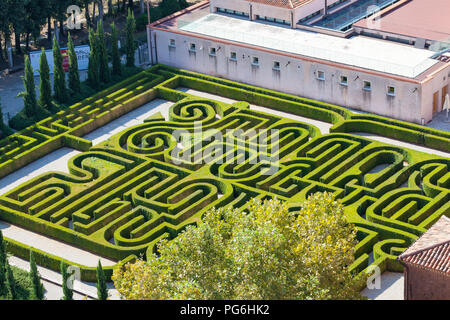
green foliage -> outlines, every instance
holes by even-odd
[[[106,280],[104,272],[101,263],[99,259],[96,272],[97,276],[97,290],[98,300],[107,300],[109,295],[108,290],[106,284]]]
[[[60,271],[61,273],[62,278],[63,300],[73,300],[73,288],[72,290],[69,286],[69,277],[70,277],[67,270],[68,268],[67,264],[63,261],[61,261]]]
[[[108,62],[108,55],[106,47],[106,42],[104,30],[102,21],[100,20],[99,19],[97,26],[98,53],[99,55],[99,70],[100,80],[104,83],[109,83],[111,79],[109,67]]]
[[[116,27],[114,23],[113,22],[111,26],[112,30],[111,38],[112,50],[112,73],[113,75],[120,76],[122,72],[122,68],[119,51],[118,44],[118,36]]]
[[[77,56],[74,47],[73,41],[71,36],[69,32],[68,39],[68,47],[69,69],[69,90],[70,88],[72,94],[79,94],[81,91],[81,86],[79,73],[78,66]]]
[[[38,300],[43,300],[44,298],[44,287],[41,281],[40,276],[38,272],[33,252],[33,250],[30,250],[30,271],[29,275],[31,283],[32,283],[33,293],[34,298]]]
[[[6,277],[7,269],[6,271],[7,260],[6,245],[4,241],[2,232],[0,229],[0,296],[3,296],[7,294],[7,288]]]
[[[40,60],[40,91],[39,104],[41,108],[48,110],[52,110],[53,108],[52,97],[52,93],[49,67],[46,54],[44,48],[42,48]]]
[[[87,153],[78,156],[69,162],[69,172],[93,174],[96,179],[77,175],[77,182],[63,174],[50,172],[28,181],[20,187],[24,198],[1,197],[0,219],[118,260],[145,253],[150,257],[158,240],[167,233],[172,239],[188,225],[199,223],[203,214],[213,206],[231,206],[246,212],[248,199],[255,197],[265,199],[277,197],[295,206],[312,193],[319,191],[333,191],[345,204],[345,218],[358,226],[358,243],[355,247],[355,260],[348,268],[361,274],[370,265],[380,266],[381,270],[399,271],[401,267],[395,257],[450,208],[445,180],[449,166],[448,159],[374,141],[351,133],[354,127],[342,128],[342,133],[322,134],[313,125],[249,109],[250,103],[330,122],[334,124],[351,123],[357,116],[341,107],[165,66],[156,66],[96,94],[92,89],[93,96],[62,110],[57,114],[0,142],[0,176],[8,174],[46,154],[65,146],[85,152],[93,146],[91,142],[81,138],[87,133],[156,98],[174,101],[167,122],[159,115],[146,119],[146,123],[117,134]],[[208,128],[281,128],[280,170],[276,175],[264,177],[259,175],[260,169],[246,164],[239,167],[215,165],[200,167],[183,161],[178,167],[171,164],[170,153],[175,144],[170,132],[181,127],[190,129],[196,119]],[[186,87],[220,95],[240,102],[229,104],[193,96],[175,88]],[[31,201],[26,195],[37,186],[52,190],[55,181],[67,191],[63,196],[43,196]],[[426,132],[431,136],[446,138],[448,133],[392,121],[389,125],[396,129],[412,131],[411,135]],[[61,259],[50,254],[36,251],[37,264],[59,271]],[[18,256],[28,258],[29,248],[8,239],[8,250]],[[82,279],[96,280],[96,268],[82,267]],[[37,217],[48,208],[52,210],[52,219],[30,219],[31,215]],[[373,127],[386,127],[386,118],[379,117]],[[67,212],[69,205],[74,228],[69,231]],[[370,170],[380,165],[387,166],[376,174]],[[85,215],[88,206],[95,215]],[[107,267],[105,273],[108,278],[112,269]],[[158,137],[152,135],[148,132],[158,132]],[[404,207],[407,199],[412,205]],[[372,252],[374,259],[371,263],[369,256]]]
[[[24,105],[24,111],[27,117],[32,118],[38,114],[38,107],[36,97],[36,90],[34,80],[34,74],[28,54],[25,57],[25,67],[24,76],[22,76],[24,83],[24,89],[26,89],[17,96],[23,97]]]
[[[239,210],[221,208],[207,212],[198,227],[188,226],[185,231],[172,241],[164,240],[158,245],[158,255],[149,256],[147,264],[142,261],[115,269],[113,277],[116,287],[125,299],[292,299],[360,299],[357,283],[347,268],[354,260],[353,249],[356,230],[345,221],[342,205],[329,193],[321,194],[317,193],[308,199],[297,214],[289,212],[287,204],[277,200],[268,200],[263,203],[255,199],[249,202],[249,212],[245,215]]]
[[[7,285],[8,297],[13,300],[17,299],[16,283],[14,275],[12,270],[8,262],[6,264],[6,271]]]
[[[53,70],[54,78],[54,97],[56,101],[61,103],[66,101],[68,97],[67,91],[66,87],[65,74],[63,66],[63,58],[61,53],[60,48],[55,36],[53,39],[53,56],[54,66]]]
[[[135,53],[136,47],[134,37],[134,33],[136,29],[136,25],[134,15],[134,13],[129,10],[128,15],[126,21],[126,41],[125,45],[126,49],[126,66],[129,67],[133,67],[135,64]]]
[[[90,28],[89,31],[90,54],[89,60],[88,71],[88,82],[91,87],[95,89],[99,87],[100,83],[99,64],[99,54],[98,41],[96,36],[92,28]]]

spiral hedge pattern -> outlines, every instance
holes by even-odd
[[[347,220],[357,226],[359,242],[355,249],[355,262],[350,268],[356,272],[363,272],[371,265],[380,266],[381,270],[402,271],[395,258],[444,214],[450,216],[450,159],[378,142],[350,133],[356,131],[377,133],[404,141],[411,141],[445,151],[450,148],[450,138],[447,133],[380,117],[355,115],[344,108],[164,66],[158,65],[0,142],[0,178],[65,145],[83,151],[68,162],[69,174],[49,171],[0,196],[0,219],[116,260],[132,260],[136,255],[154,252],[157,241],[166,235],[173,238],[188,225],[200,223],[203,214],[210,208],[230,206],[245,211],[250,198],[268,199],[277,197],[288,202],[291,211],[298,211],[302,202],[312,193],[325,191],[332,192],[344,203]],[[94,146],[81,136],[156,98],[174,101],[167,121],[158,114]],[[331,133],[324,135],[314,126],[267,113],[251,110],[249,103],[256,104],[332,123]],[[179,86],[202,90],[242,101],[231,104],[205,99],[175,90]],[[58,270],[60,258],[38,251],[38,264]],[[8,239],[10,251],[25,258],[28,254],[26,245]],[[182,130],[196,137],[181,144],[173,133]],[[95,280],[95,270],[81,265],[83,280]],[[196,136],[197,126],[202,126],[202,133]],[[275,137],[280,142],[274,147]]]

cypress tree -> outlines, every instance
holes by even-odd
[[[42,48],[40,60],[40,89],[39,106],[45,109],[50,110],[52,106],[52,97],[51,86],[49,66],[44,48]]]
[[[102,20],[99,20],[97,26],[97,30],[98,38],[97,36],[99,55],[99,64],[100,80],[104,83],[109,83],[111,79],[110,78],[110,72],[108,62],[108,55],[106,47],[106,43],[105,34],[104,32]]]
[[[26,89],[17,96],[23,97],[24,103],[24,108],[26,116],[32,118],[37,115],[37,110],[36,89],[35,87],[33,70],[28,54],[25,57],[25,69],[24,76],[22,76],[24,83],[24,89]]]
[[[135,49],[134,34],[136,26],[134,15],[129,9],[128,11],[128,15],[126,21],[126,60],[127,58],[126,65],[128,67],[134,67],[135,65]]]
[[[44,298],[44,288],[39,275],[34,257],[33,251],[31,249],[30,251],[30,271],[29,275],[33,286],[33,291],[34,297],[38,300],[43,300]]]
[[[7,294],[7,290],[6,275],[7,272],[6,267],[7,262],[6,247],[1,230],[0,231],[0,296],[3,296]]]
[[[16,284],[14,276],[11,268],[8,262],[6,264],[6,270],[7,284],[8,294],[11,299],[14,300],[17,298],[16,288]]]
[[[61,265],[60,270],[61,268],[62,282],[63,296],[63,300],[73,300],[73,291],[68,285],[69,275],[67,272],[67,266],[64,261],[61,261]]]
[[[98,61],[97,44],[96,37],[91,27],[89,31],[90,52],[88,70],[88,81],[91,87],[95,89],[97,89],[99,85],[99,70]]]
[[[74,47],[73,41],[71,36],[69,32],[68,39],[68,46],[69,68],[69,87],[72,93],[76,94],[80,93],[81,89],[80,78],[79,74],[77,56]]]
[[[118,44],[118,36],[116,27],[114,23],[113,22],[111,26],[112,30],[111,40],[112,44],[112,71],[113,75],[117,75],[120,76],[122,72],[122,68],[121,64],[119,51]]]
[[[106,285],[106,281],[103,269],[100,261],[99,259],[96,272],[97,276],[97,290],[98,300],[107,300],[108,296],[108,291]]]
[[[63,58],[61,53],[60,48],[55,36],[53,39],[53,49],[54,71],[54,96],[55,100],[61,103],[66,101],[67,97],[66,87],[65,80],[65,74],[63,66]]]

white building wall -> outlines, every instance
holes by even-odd
[[[158,62],[176,67],[194,71],[266,88],[314,99],[350,108],[417,123],[425,116],[425,122],[431,121],[431,117],[421,110],[422,102],[422,91],[419,84],[401,81],[360,71],[347,69],[342,67],[306,61],[299,58],[294,58],[236,45],[227,44],[159,30],[154,30],[156,38]],[[396,97],[387,96],[387,86],[394,86],[396,90]],[[371,82],[372,91],[363,90],[363,80]],[[340,76],[347,76],[348,82],[348,87],[340,85]],[[259,68],[252,65],[252,57],[259,57]],[[196,43],[196,54],[189,52],[190,43]],[[232,51],[237,53],[237,61],[230,61],[229,57]],[[318,71],[324,72],[325,81],[317,80]],[[216,47],[216,57],[210,56],[209,47]],[[274,61],[280,62],[280,71],[273,70]],[[176,39],[176,48],[169,48],[170,39]]]

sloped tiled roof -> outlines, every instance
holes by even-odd
[[[313,0],[247,0],[250,2],[258,3],[275,6],[285,8],[294,9],[312,1]]]
[[[404,263],[411,264],[427,269],[444,273],[450,276],[450,219],[444,216],[443,216],[426,232],[418,239],[413,243],[414,244],[401,254],[398,259]]]

